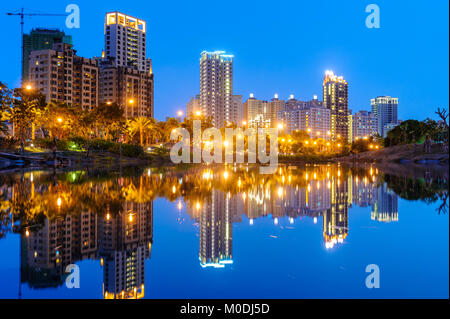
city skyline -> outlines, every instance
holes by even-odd
[[[292,32],[276,33],[285,30],[286,24],[292,27],[288,21],[278,26],[272,25],[268,36],[277,34],[279,39],[293,38],[287,50],[280,50],[280,55],[266,46],[261,54],[261,45],[253,45],[260,35],[255,29],[245,30],[246,23],[231,26],[231,35],[226,35],[221,27],[216,36],[206,32],[195,40],[191,37],[181,39],[183,34],[192,30],[189,24],[184,31],[177,27],[180,34],[171,34],[177,41],[164,41],[163,36],[174,31],[173,27],[165,30],[158,14],[148,14],[135,5],[126,5],[112,2],[108,8],[95,4],[90,4],[89,10],[84,9],[87,2],[81,1],[79,5],[81,12],[81,29],[63,29],[64,22],[62,18],[42,19],[34,17],[25,21],[25,33],[36,27],[58,27],[73,37],[74,49],[83,57],[99,56],[104,45],[102,23],[107,12],[118,10],[147,21],[147,31],[148,35],[147,54],[153,61],[153,68],[156,75],[155,96],[155,117],[161,121],[167,116],[175,117],[178,110],[184,110],[187,102],[198,90],[198,54],[204,50],[222,49],[234,55],[234,92],[247,97],[250,92],[261,98],[268,98],[277,92],[281,97],[293,94],[303,100],[308,100],[315,94],[321,96],[320,79],[326,69],[331,69],[340,74],[350,83],[349,108],[356,112],[360,110],[370,110],[370,99],[378,96],[387,95],[398,97],[401,101],[399,119],[435,117],[430,110],[448,103],[448,70],[448,59],[448,41],[432,45],[439,46],[439,50],[416,51],[414,42],[403,42],[420,36],[422,46],[428,40],[424,37],[429,33],[444,33],[442,38],[448,39],[448,29],[438,27],[449,23],[446,14],[449,5],[440,3],[424,9],[422,2],[411,6],[416,10],[410,10],[406,13],[401,11],[401,6],[382,1],[379,5],[381,9],[381,29],[367,29],[364,24],[366,15],[364,11],[365,5],[353,5],[347,4],[340,6],[331,3],[320,11],[315,5],[297,4],[297,9],[310,9],[305,21],[292,28]],[[20,60],[19,23],[11,18],[2,19],[2,24],[7,23],[11,32],[5,35],[6,40],[12,44],[10,51],[2,52],[3,59],[13,60],[5,69],[7,76],[2,79],[11,86],[17,86],[20,78]],[[321,35],[333,21],[332,9],[351,17],[350,21],[342,21],[342,25],[351,24],[353,32],[346,30],[341,45],[331,38],[318,44],[313,38]],[[426,18],[431,9],[433,13],[433,20],[427,19],[421,30],[414,26],[412,32],[401,39],[397,37],[405,20],[420,14]],[[295,30],[301,30],[308,22],[311,35],[304,35],[306,41],[295,41]],[[177,49],[169,49],[167,42],[174,42],[183,48],[184,54],[175,54]],[[64,11],[65,7],[58,9],[44,3],[39,9],[51,12]],[[388,36],[382,47],[369,45],[370,41],[380,41],[384,36]],[[417,81],[417,77],[432,78],[430,82]],[[324,26],[314,20],[326,19]],[[436,13],[443,13],[442,19],[436,19]],[[302,17],[309,10],[299,10]],[[286,16],[290,14],[285,11],[276,11]],[[175,10],[175,18],[183,12],[179,11]],[[356,48],[348,42],[361,44]],[[366,47],[372,50],[361,54]],[[401,54],[400,47],[409,54]],[[242,34],[237,34],[236,29],[243,30]],[[204,14],[206,9],[202,9],[198,14]],[[4,11],[12,11],[17,8],[9,8]],[[27,7],[32,7],[31,3],[25,3]],[[249,31],[253,32],[253,37],[249,37]],[[419,65],[412,61],[423,61]],[[244,9],[249,4],[241,4]],[[255,8],[262,11],[267,9]]]

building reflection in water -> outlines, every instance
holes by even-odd
[[[199,257],[201,267],[223,268],[227,264],[232,263],[232,245],[233,223],[242,221],[242,215],[246,215],[251,226],[259,217],[272,216],[274,225],[278,225],[280,219],[287,218],[292,225],[297,218],[312,217],[315,224],[322,217],[322,228],[325,248],[329,249],[344,242],[349,233],[348,216],[349,209],[354,205],[364,207],[372,206],[378,212],[381,206],[383,213],[375,218],[372,211],[372,220],[387,221],[385,217],[379,216],[391,216],[390,220],[396,220],[397,212],[397,195],[388,189],[385,183],[378,185],[375,174],[372,169],[361,175],[353,175],[350,170],[338,169],[332,169],[326,166],[320,166],[307,169],[300,178],[304,180],[299,184],[299,175],[286,169],[280,171],[275,181],[265,181],[263,177],[250,183],[244,187],[244,178],[237,177],[238,190],[234,194],[213,188],[208,196],[201,201],[192,202],[186,209],[187,214],[197,221],[199,225]],[[223,185],[227,182],[222,172],[213,172],[207,168],[201,175],[204,180],[210,182],[214,180]],[[229,177],[230,173],[225,174]]]
[[[153,206],[151,202],[142,204],[126,202],[124,205],[123,214],[116,216],[109,216],[107,211],[105,218],[102,218],[99,226],[100,242],[100,253],[104,279],[103,284],[103,294],[105,299],[118,299],[141,298],[144,296],[145,283],[145,259],[150,257],[153,234]]]
[[[145,260],[150,258],[153,239],[153,200],[161,196],[176,203],[179,210],[185,205],[187,214],[197,222],[199,227],[199,259],[201,267],[223,268],[233,263],[233,223],[241,222],[244,214],[252,226],[260,218],[271,217],[275,228],[284,218],[290,225],[303,218],[310,218],[318,224],[321,218],[324,247],[330,249],[344,242],[349,234],[349,210],[352,206],[371,207],[371,220],[385,222],[398,220],[398,197],[378,175],[375,169],[355,171],[337,166],[318,165],[300,168],[283,166],[274,175],[259,175],[256,168],[229,166],[217,169],[205,168],[184,172],[153,173],[149,170],[137,177],[122,178],[111,178],[106,181],[91,182],[88,178],[77,184],[75,173],[71,173],[69,181],[37,182],[32,173],[24,176],[12,186],[0,186],[7,203],[22,221],[10,221],[15,231],[21,233],[21,281],[33,288],[57,287],[64,283],[66,266],[85,259],[99,260],[103,271],[103,298],[142,298],[145,293]],[[186,205],[181,202],[182,197]]]
[[[99,260],[103,271],[103,298],[108,299],[138,299],[143,297],[145,292],[145,262],[150,256],[153,239],[153,202],[139,203],[126,201],[119,203],[119,209],[116,203],[106,201],[106,205],[96,213],[88,210],[44,219],[43,225],[39,229],[27,228],[21,236],[21,282],[26,283],[33,289],[55,287],[63,285],[66,275],[66,266],[85,259]],[[93,193],[102,191],[101,188],[91,189]],[[58,197],[57,206],[62,205]],[[110,209],[115,204],[114,212]]]

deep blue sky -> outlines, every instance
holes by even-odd
[[[118,10],[145,20],[148,24],[148,54],[152,58],[155,77],[155,116],[161,121],[167,116],[174,116],[179,109],[185,110],[186,101],[199,90],[199,58],[201,51],[222,49],[235,55],[234,72],[234,93],[244,95],[245,100],[251,92],[258,98],[270,99],[277,92],[283,99],[293,93],[298,99],[309,99],[315,94],[321,95],[324,70],[331,69],[349,81],[349,107],[355,111],[370,108],[370,98],[381,95],[399,96],[399,119],[434,117],[434,111],[438,106],[448,108],[449,94],[449,1],[354,0],[350,1],[267,1],[263,0],[193,1],[180,0],[166,1],[98,1],[74,0],[57,2],[45,0],[38,1],[20,1],[1,4],[0,25],[2,45],[0,56],[2,63],[0,79],[12,87],[20,84],[20,30],[18,17],[7,17],[5,13],[23,7],[40,12],[64,13],[67,4],[77,3],[81,11],[81,28],[68,30],[64,25],[65,17],[41,17],[25,18],[25,32],[34,27],[60,27],[73,36],[75,48],[80,55],[87,57],[100,55],[103,45],[104,14],[108,11]],[[367,29],[365,7],[371,3],[379,4],[381,12],[381,29]]]

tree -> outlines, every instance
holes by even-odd
[[[43,113],[43,117],[45,118],[45,123],[43,123],[43,127],[49,132],[50,137],[54,137],[59,139],[63,139],[75,134],[76,130],[79,125],[80,114],[82,114],[82,110],[81,107],[68,105],[62,102],[57,101],[53,101],[48,103]]]
[[[12,92],[6,85],[1,82],[0,83],[0,132],[6,135],[8,135],[8,128],[6,123],[10,117],[10,112],[12,108],[12,103],[13,99],[12,96]]]
[[[449,133],[449,125],[447,122],[449,115],[447,111],[448,110],[438,108],[438,109],[435,113],[439,116],[441,120],[439,124],[439,126],[441,129],[441,139],[443,142],[444,148],[447,152],[448,151]]]
[[[147,144],[155,143],[164,139],[164,131],[166,126],[166,122],[157,122],[154,118],[150,118],[150,123],[147,128],[146,141]],[[170,132],[169,134],[169,139],[170,137]]]
[[[213,127],[212,121],[212,117],[206,117],[206,116],[202,114],[203,115],[196,115],[184,118],[184,120],[181,124],[181,128],[182,127],[188,130],[190,134],[190,136],[193,136],[193,121],[196,120],[200,120],[201,122],[201,127],[202,131],[203,131],[208,128]]]
[[[153,124],[150,118],[139,116],[141,117],[135,117],[128,121],[128,126],[133,136],[138,132],[139,134],[139,138],[140,144],[143,148],[144,144],[144,134],[150,127]]]
[[[36,90],[31,90],[23,88],[16,88],[13,93],[13,100],[12,107],[10,110],[10,119],[14,126],[13,125],[14,136],[17,137],[21,145],[21,152],[23,152],[24,141],[32,124],[36,122],[37,114],[43,111],[45,107],[45,96]]]
[[[101,134],[104,138],[108,139],[117,139],[118,137],[124,129],[126,123],[125,121],[124,112],[123,108],[116,103],[113,103],[109,105],[104,103],[100,103],[94,112],[95,120],[95,127],[96,135]]]
[[[180,122],[177,119],[173,118],[167,118],[165,122],[159,122],[158,124],[160,128],[162,134],[162,138],[164,142],[169,142],[170,140],[170,135],[173,129],[174,129],[181,126]]]

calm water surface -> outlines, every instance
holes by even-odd
[[[425,172],[424,178],[415,179],[387,174],[374,167],[352,169],[330,165],[300,167],[281,167],[275,175],[260,175],[257,167],[240,166],[206,166],[188,170],[162,169],[124,169],[120,172],[79,171],[61,172],[34,171],[3,173],[0,178],[0,298],[449,298],[449,251],[448,180],[446,174],[430,175]],[[368,264],[377,264],[380,270],[380,289],[368,289],[365,284]],[[71,264],[79,266],[80,288],[69,289],[66,285],[66,267]]]

